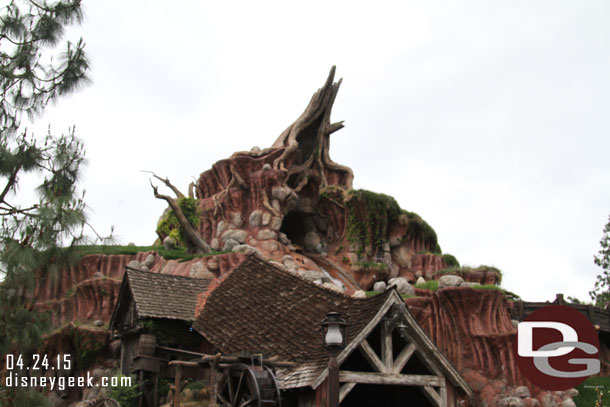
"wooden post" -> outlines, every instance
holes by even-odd
[[[209,407],[218,407],[217,401],[218,381],[220,375],[218,370],[218,366],[221,356],[219,352],[210,363],[210,400]]]
[[[328,407],[339,407],[339,399],[340,395],[339,382],[339,368],[336,357],[335,355],[331,355],[328,368],[329,373],[327,378],[328,382]]]
[[[387,372],[393,372],[393,351],[392,334],[391,327],[387,318],[384,318],[381,324],[381,347],[382,357],[383,363]]]
[[[153,405],[154,407],[158,407],[159,406],[158,395],[159,374],[160,373],[156,372],[155,371],[154,375],[154,379],[153,398]]]
[[[140,395],[139,396],[139,407],[143,407],[144,391],[145,391],[144,384],[144,371],[140,369],[139,374],[139,380],[138,387]]]
[[[180,384],[181,380],[181,372],[182,366],[178,364],[174,366],[175,370],[175,385],[174,398],[174,402],[173,407],[180,407],[180,398],[181,388]]]

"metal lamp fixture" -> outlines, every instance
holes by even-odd
[[[332,353],[337,353],[345,348],[345,321],[342,319],[340,314],[336,312],[329,312],[326,316],[322,323],[322,330],[324,347]]]

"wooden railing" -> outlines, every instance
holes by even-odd
[[[576,304],[566,302],[562,294],[557,294],[556,299],[552,302],[531,302],[515,301],[515,306],[511,311],[511,318],[521,321],[537,309],[552,305],[565,305],[577,310],[587,317],[591,322],[594,325],[599,327],[600,332],[610,334],[610,310],[599,307],[596,307],[592,305]]]

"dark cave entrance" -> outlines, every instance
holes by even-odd
[[[304,213],[296,211],[292,211],[284,216],[280,230],[280,232],[284,233],[290,239],[292,243],[297,245],[303,248],[305,235],[306,234],[305,219],[306,215]]]

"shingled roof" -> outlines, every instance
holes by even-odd
[[[125,289],[129,290],[135,301],[137,313],[140,318],[161,318],[191,321],[195,319],[194,315],[198,294],[206,291],[211,281],[210,279],[201,279],[150,272],[127,268],[122,285],[121,292]]]
[[[329,311],[339,312],[346,321],[346,338],[347,344],[356,337],[386,302],[392,290],[368,299],[354,299],[313,284],[257,257],[253,254],[236,269],[210,294],[204,307],[193,327],[224,354],[237,354],[243,351],[266,354],[280,359],[298,362],[296,368],[278,369],[277,376],[281,389],[309,386],[321,374],[328,364],[329,354],[322,346],[322,321]]]

